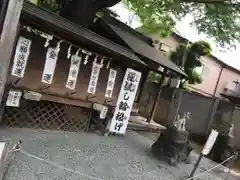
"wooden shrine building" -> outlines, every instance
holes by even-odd
[[[91,26],[90,30],[74,23],[56,14],[26,1],[18,0],[21,15],[17,27],[15,44],[12,50],[12,55],[8,70],[1,108],[2,110],[2,118],[1,123],[3,126],[45,129],[55,130],[78,131],[86,129],[91,118],[91,113],[94,103],[102,104],[108,106],[114,107],[116,104],[126,69],[131,68],[143,73],[138,91],[137,97],[141,95],[141,91],[142,85],[146,79],[149,69],[158,71],[159,66],[175,72],[181,76],[185,76],[185,74],[152,46],[148,38],[128,27],[124,24],[110,16],[100,18]],[[28,42],[28,50],[22,49],[28,57],[23,73],[18,76],[13,76],[17,66],[15,61],[17,52],[21,50],[19,44],[21,37],[24,42]],[[81,59],[74,88],[66,88],[69,77],[70,67],[72,61],[71,56],[76,54]],[[95,93],[89,93],[89,88],[92,77],[93,63],[98,63],[101,67],[97,82]],[[52,47],[58,49],[57,60],[55,65],[50,68],[46,68],[48,49]],[[109,75],[110,68],[116,70],[115,84],[111,96],[106,96],[106,89],[108,85]],[[11,90],[21,91],[21,97],[16,108],[8,104],[14,104],[13,100],[18,98],[16,94],[12,95],[12,102],[8,102]],[[54,68],[50,83],[44,83],[44,79],[43,72],[49,71]],[[2,23],[3,28],[1,36],[7,36],[5,27],[6,23]],[[7,9],[6,13],[10,13],[11,4]],[[1,47],[4,47],[6,42],[2,41]],[[9,3],[15,3],[11,0],[8,0]],[[7,53],[2,50],[0,53]]]

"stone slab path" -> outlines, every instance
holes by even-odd
[[[157,160],[150,151],[153,141],[133,131],[128,131],[125,137],[111,136],[105,137],[94,134],[62,132],[55,132],[27,129],[0,129],[0,140],[7,140],[13,143],[19,140],[23,140],[22,150],[30,154],[27,155],[21,152],[18,153],[15,159],[11,164],[9,168],[5,179],[8,180],[89,180],[185,180],[192,168],[193,164],[182,164],[177,167],[170,167],[167,163]],[[222,169],[217,172],[209,173],[198,179],[221,180],[226,176]],[[212,167],[214,164],[205,158],[202,162],[198,172],[204,169]],[[193,163],[197,159],[197,154],[193,153],[192,156]]]

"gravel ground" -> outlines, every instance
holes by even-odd
[[[23,140],[22,151],[30,154],[25,154],[21,152],[18,153],[15,160],[10,165],[5,179],[10,180],[70,180],[127,180],[184,180],[191,171],[193,164],[182,164],[177,167],[172,167],[165,163],[156,159],[150,151],[150,147],[153,141],[133,131],[128,131],[125,137],[120,137],[114,136],[105,137],[94,134],[79,133],[53,132],[25,129],[0,129],[0,140],[8,140],[13,143],[19,140]],[[220,168],[219,171],[209,174],[203,176],[198,179],[205,180],[222,180],[226,175]],[[200,173],[201,169],[212,167],[214,163],[204,158],[198,171]],[[192,158],[193,163],[197,159],[197,154],[193,153]]]

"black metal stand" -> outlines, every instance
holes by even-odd
[[[196,164],[195,164],[193,169],[189,177],[192,178],[194,175],[198,167],[203,156],[202,152],[199,156],[197,161]]]

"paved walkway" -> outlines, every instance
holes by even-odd
[[[6,178],[8,180],[69,180],[125,180],[184,180],[192,168],[193,164],[183,165],[176,167],[171,167],[167,164],[156,159],[150,151],[150,147],[153,141],[133,131],[128,131],[125,137],[104,137],[93,134],[79,133],[50,132],[25,129],[0,129],[0,140],[8,140],[12,142],[19,140],[23,140],[22,149],[31,154],[31,156],[21,153],[17,154],[16,158],[12,163],[8,171]],[[222,180],[220,176],[224,177],[226,173],[221,170],[217,173],[219,177],[214,174],[207,174],[199,179]],[[212,167],[212,162],[204,159],[199,169]],[[193,161],[196,161],[196,154],[192,154]],[[39,157],[37,160],[35,156]],[[61,169],[63,167],[66,169]]]

